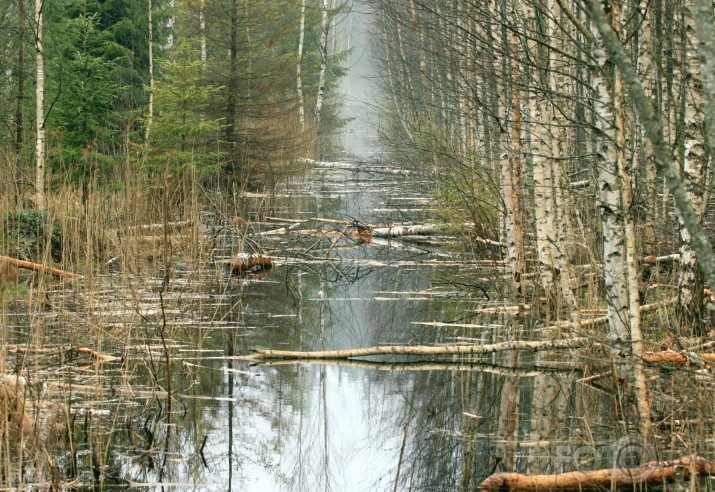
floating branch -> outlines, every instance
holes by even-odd
[[[0,262],[14,266],[18,268],[28,269],[44,273],[49,273],[56,276],[70,278],[82,278],[82,275],[50,267],[44,265],[23,260],[16,259],[4,256],[0,256]]]
[[[522,490],[566,490],[603,489],[610,490],[615,487],[649,483],[659,483],[674,479],[681,471],[683,480],[687,480],[691,473],[696,475],[713,473],[714,464],[699,457],[686,457],[675,461],[667,462],[651,462],[639,467],[606,469],[587,471],[578,471],[559,474],[545,475],[532,475],[517,473],[500,473],[490,476],[479,485],[479,489]]]
[[[363,357],[379,355],[428,355],[432,356],[445,355],[475,355],[492,353],[510,350],[521,350],[525,349],[536,350],[567,349],[587,346],[593,340],[583,337],[573,339],[550,341],[510,341],[484,345],[421,346],[385,346],[329,351],[304,352],[294,351],[264,350],[256,350],[254,354],[245,357],[251,360],[286,359],[343,359],[357,357]]]

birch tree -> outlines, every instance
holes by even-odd
[[[299,26],[299,37],[297,54],[296,75],[296,85],[299,109],[299,119],[302,129],[305,130],[305,118],[304,97],[302,75],[302,68],[305,32],[305,24],[306,0],[301,0],[301,6]]]
[[[35,0],[35,40],[36,62],[36,88],[35,92],[36,100],[36,109],[35,113],[36,123],[36,141],[35,150],[36,154],[35,171],[35,177],[36,207],[39,209],[46,209],[45,182],[45,132],[44,127],[45,123],[44,104],[45,77],[44,64],[44,56],[42,39],[43,23],[43,0]]]
[[[685,91],[684,131],[682,176],[683,184],[697,216],[702,217],[705,204],[703,199],[706,174],[706,155],[703,134],[703,104],[702,81],[697,39],[695,35],[695,20],[692,0],[684,0],[683,9],[684,29],[685,75],[684,87]],[[703,279],[691,241],[690,232],[681,222],[680,232],[682,241],[680,249],[680,256],[678,282],[678,301],[677,310],[679,327],[686,332],[694,331],[699,332],[702,324],[702,299]]]
[[[327,65],[328,47],[329,21],[329,5],[328,0],[322,0],[322,15],[321,28],[320,51],[320,58],[321,60],[317,94],[314,115],[316,126],[320,124],[322,113],[323,100],[325,91]]]

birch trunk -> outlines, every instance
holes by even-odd
[[[636,405],[639,416],[639,427],[640,437],[647,441],[649,437],[651,428],[650,415],[650,406],[646,383],[646,377],[642,361],[643,353],[643,340],[640,323],[640,303],[638,285],[638,271],[634,224],[629,161],[626,157],[627,129],[624,84],[619,70],[615,70],[614,90],[616,141],[618,152],[618,167],[620,175],[620,183],[621,199],[623,206],[628,296],[629,316],[630,347],[634,362],[632,366],[632,378],[636,399]],[[613,21],[616,26],[620,23],[619,11],[614,7],[613,16]]]
[[[551,218],[552,233],[555,232],[555,239],[551,243],[552,256],[559,271],[561,294],[569,310],[572,329],[576,330],[579,325],[580,318],[577,301],[572,289],[571,281],[570,262],[567,253],[568,231],[575,230],[571,219],[572,203],[567,174],[568,168],[564,143],[566,136],[565,129],[568,123],[561,113],[571,106],[567,101],[575,96],[569,96],[562,67],[566,66],[563,55],[566,51],[558,24],[561,13],[560,6],[556,5],[553,0],[548,0],[547,9],[551,14],[549,18],[550,34],[547,38],[558,47],[552,55],[550,48],[548,57],[555,63],[556,69],[549,71],[550,87],[554,88],[554,93],[565,97],[559,102],[561,109],[557,110],[552,104],[549,108],[551,112],[552,143],[551,154],[552,167],[553,205],[554,213]],[[553,221],[557,225],[553,232]]]
[[[17,88],[16,125],[15,154],[16,162],[16,182],[20,183],[21,173],[20,169],[22,148],[24,140],[24,111],[23,107],[24,103],[25,91],[24,85],[25,81],[25,49],[24,45],[25,41],[25,0],[19,0],[19,19],[18,42],[18,83]]]
[[[552,102],[547,96],[551,91],[548,73],[550,64],[550,50],[544,46],[538,46],[535,38],[530,43],[530,53],[537,56],[540,61],[538,70],[536,74],[538,85],[529,99],[531,123],[533,138],[531,145],[532,153],[534,188],[534,214],[536,229],[536,243],[541,285],[548,298],[553,290],[553,273],[555,269],[555,262],[552,252],[552,243],[556,237],[554,228],[553,211],[552,161],[550,154],[549,114],[553,112]],[[535,32],[537,24],[537,11],[532,7],[531,12]],[[548,39],[549,32],[548,28],[543,32],[544,38]]]
[[[296,75],[296,85],[299,107],[298,109],[299,113],[299,119],[302,129],[305,130],[305,118],[304,97],[302,77],[302,64],[304,44],[305,26],[305,22],[306,0],[301,0],[301,8],[299,34],[299,39],[297,56]]]
[[[325,87],[327,64],[327,53],[328,41],[329,23],[328,0],[323,0],[322,3],[321,40],[320,49],[321,61],[318,85],[318,90],[314,115],[316,126],[320,123]]]
[[[35,177],[36,207],[41,210],[46,209],[45,182],[45,143],[44,120],[44,57],[42,40],[43,20],[43,0],[35,0],[35,21],[36,33],[35,38],[36,60],[36,173]]]
[[[151,127],[153,120],[154,98],[154,85],[153,62],[153,25],[152,0],[148,0],[148,38],[149,78],[149,94],[147,118],[145,129],[144,140],[145,145],[148,146],[150,137]]]
[[[695,36],[692,0],[684,0],[685,37],[685,92],[683,174],[683,183],[697,215],[701,219],[704,209],[703,193],[705,185],[706,167],[706,155],[702,132],[704,107],[703,103],[702,80]],[[691,235],[681,221],[681,240],[678,285],[678,303],[676,309],[680,328],[686,335],[690,332],[699,332],[702,328],[702,304],[703,281],[696,255],[691,245]]]
[[[422,96],[424,107],[428,120],[430,128],[432,127],[433,119],[432,110],[432,106],[429,99],[430,97],[430,93],[427,72],[427,65],[425,49],[424,36],[420,28],[418,14],[416,8],[415,0],[410,0],[410,4],[412,19],[412,26],[416,33],[417,38],[420,73],[421,80]]]
[[[609,328],[612,341],[626,342],[629,338],[629,329],[628,294],[626,278],[626,258],[623,209],[620,192],[618,163],[620,158],[618,150],[614,144],[616,140],[613,109],[614,102],[606,77],[613,78],[615,69],[609,61],[605,49],[600,45],[594,48],[597,67],[593,77],[595,92],[594,108],[597,118],[598,143],[596,149],[596,163],[598,170],[598,184],[603,232],[603,251],[606,300],[608,305]]]
[[[207,57],[206,25],[205,16],[205,0],[200,0],[199,8],[200,40],[200,50],[201,62],[205,64]]]

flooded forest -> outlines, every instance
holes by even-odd
[[[715,286],[713,166],[715,143],[715,25],[713,0],[5,0],[0,9],[0,490],[401,491],[550,490],[713,490],[715,467]]]

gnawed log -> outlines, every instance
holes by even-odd
[[[715,353],[683,353],[670,349],[662,351],[645,353],[643,357],[644,361],[652,363],[666,362],[670,363],[683,364],[690,362],[701,366],[701,361],[715,362]]]
[[[50,267],[44,265],[23,260],[16,259],[4,256],[0,256],[0,262],[19,268],[28,269],[44,273],[49,273],[56,276],[70,278],[82,278],[82,275]]]
[[[439,230],[438,226],[433,224],[427,224],[423,225],[396,225],[385,227],[377,227],[372,229],[373,235],[385,237],[396,237],[408,235],[430,235],[437,234]]]
[[[246,254],[241,254],[229,261],[229,266],[232,271],[239,274],[254,269],[262,269],[264,270],[271,269],[274,263],[272,258],[266,255]]]
[[[687,480],[691,474],[711,474],[714,468],[713,463],[698,457],[686,457],[681,459],[669,462],[651,462],[639,467],[605,469],[589,471],[579,471],[548,475],[532,475],[517,473],[500,473],[490,476],[479,485],[479,489],[526,490],[562,490],[609,489],[615,487],[649,483],[658,483],[674,479],[682,471],[682,480]]]
[[[382,355],[407,355],[428,356],[451,355],[475,355],[486,354],[510,350],[549,350],[585,347],[593,341],[588,338],[583,337],[563,340],[550,341],[509,341],[492,344],[482,345],[421,346],[383,346],[353,349],[307,352],[271,350],[255,350],[254,354],[245,357],[247,359],[256,360],[279,359],[341,359]]]

